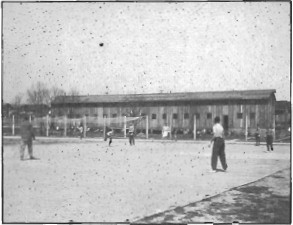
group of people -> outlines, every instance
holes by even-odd
[[[267,129],[266,132],[265,141],[266,139],[267,151],[269,152],[274,150],[273,147],[273,133],[272,129]],[[254,145],[258,146],[260,145],[261,133],[259,127],[257,127],[255,135],[256,144]]]
[[[135,131],[134,124],[130,124],[128,132],[129,141],[130,145],[135,145],[135,141],[134,137],[135,135]],[[106,127],[106,133],[104,141],[108,141],[106,140],[109,139],[109,141],[108,145],[111,146],[112,141],[114,132],[114,130],[110,128]]]
[[[212,151],[211,162],[212,172],[217,172],[217,162],[219,156],[222,167],[225,172],[228,167],[226,160],[225,151],[224,129],[220,122],[220,118],[216,117],[214,120],[213,133],[213,138],[212,138],[209,146],[213,145]],[[33,155],[33,145],[32,143],[35,138],[34,132],[31,124],[28,117],[26,116],[23,121],[20,128],[21,138],[20,155],[20,159],[24,161],[24,154],[25,148],[27,145],[30,159],[37,159]],[[273,151],[273,135],[271,131],[267,129],[267,134],[266,138],[267,148],[268,151]],[[135,128],[133,122],[129,127],[128,133],[129,141],[130,145],[135,145],[135,138],[134,140],[135,132]],[[109,140],[109,146],[111,145],[113,136],[113,129],[109,128],[106,130],[105,141]],[[258,127],[256,134],[256,145],[260,145],[260,133]],[[80,136],[82,139],[82,130]]]

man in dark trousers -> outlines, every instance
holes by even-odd
[[[130,124],[129,129],[129,141],[130,145],[135,145],[134,134],[134,129],[135,131],[134,124]]]
[[[33,148],[32,143],[34,139],[35,141],[35,136],[32,125],[31,124],[29,121],[29,117],[26,115],[25,114],[24,120],[21,124],[20,129],[21,138],[20,155],[20,159],[23,160],[24,160],[24,155],[25,147],[28,146],[28,151],[30,159],[36,159],[33,155]]]
[[[221,124],[220,123],[220,119],[219,117],[215,117],[214,122],[215,123],[213,127],[213,137],[211,141],[211,144],[214,143],[213,146],[211,162],[212,170],[211,172],[216,172],[217,170],[217,163],[218,157],[219,155],[220,159],[222,166],[223,170],[226,171],[228,166],[227,167],[225,152],[225,142],[223,137],[224,131],[224,130]]]
[[[258,125],[257,127],[255,135],[256,143],[255,145],[258,146],[260,145],[260,131]]]
[[[266,137],[267,151],[270,152],[270,150],[273,151],[273,133],[272,129],[267,129],[266,133]]]

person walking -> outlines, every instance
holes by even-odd
[[[174,136],[174,140],[176,143],[177,139],[178,129],[176,128],[174,128],[174,133],[173,131]]]
[[[20,160],[24,160],[24,152],[27,145],[28,148],[28,152],[30,159],[36,159],[33,155],[33,140],[35,140],[35,136],[32,125],[31,124],[27,115],[25,115],[24,120],[21,124],[20,127],[21,142],[20,149]]]
[[[216,172],[217,170],[217,162],[219,156],[222,166],[223,170],[226,171],[228,166],[227,167],[225,152],[225,146],[224,135],[223,137],[224,130],[221,124],[220,123],[220,119],[219,117],[215,117],[214,121],[213,132],[213,137],[210,144],[214,143],[213,144],[212,154],[211,161],[212,172]]]
[[[266,139],[267,151],[270,152],[270,150],[273,151],[273,134],[271,129],[267,129],[266,135]]]
[[[134,125],[132,124],[130,124],[128,134],[129,132],[129,141],[130,145],[135,145],[134,134]]]
[[[108,145],[110,146],[112,142],[113,131],[111,128],[111,130],[107,132],[107,138],[109,138],[109,144]],[[106,140],[107,140],[107,139],[106,138]]]

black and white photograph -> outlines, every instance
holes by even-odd
[[[2,68],[1,73],[2,93],[2,223],[17,224],[75,223],[176,224],[217,223],[254,224],[291,224],[291,156],[291,31],[292,1],[49,1],[2,1]]]

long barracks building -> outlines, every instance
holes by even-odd
[[[164,124],[170,125],[174,128],[192,130],[194,126],[194,120],[196,117],[196,129],[210,129],[213,124],[213,119],[218,115],[226,131],[243,132],[246,126],[252,131],[256,129],[257,125],[261,128],[275,128],[275,105],[276,101],[274,88],[269,90],[222,91],[216,92],[197,92],[175,93],[138,94],[118,95],[103,95],[81,96],[58,96],[51,104],[53,114],[60,116],[65,115],[72,118],[79,118],[85,116],[95,116],[99,118],[107,117],[138,116],[148,116],[149,129],[156,130],[160,130]]]

